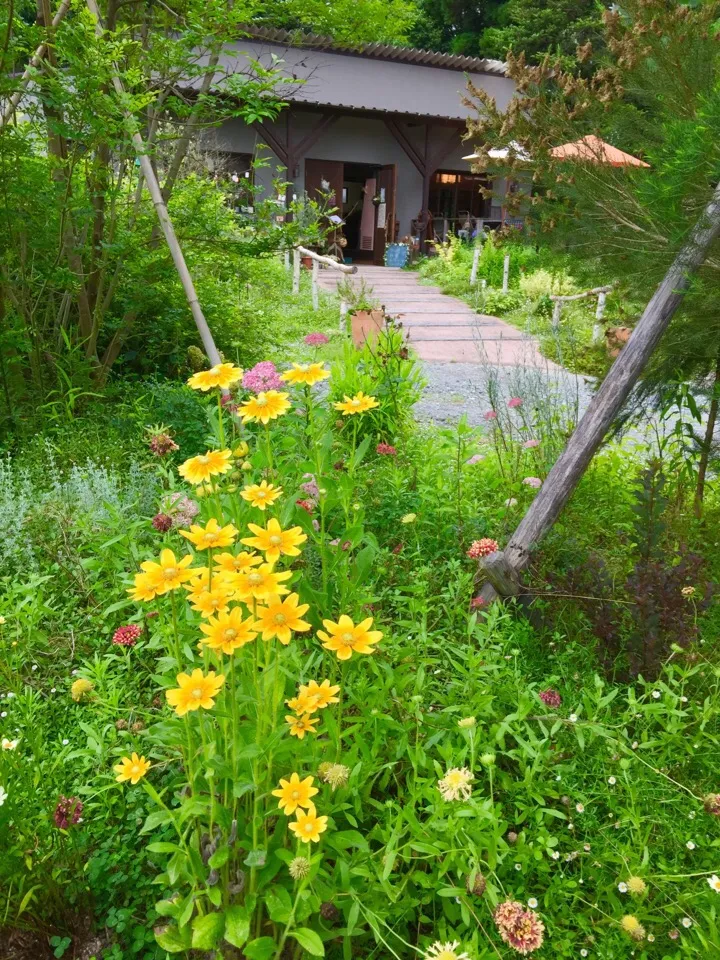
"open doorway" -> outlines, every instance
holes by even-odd
[[[396,169],[394,165],[365,164],[350,162],[330,161],[308,158],[305,164],[305,189],[309,197],[329,197],[343,223],[338,233],[345,239],[344,254],[347,261],[383,264],[386,245],[394,241],[396,232],[395,215]]]

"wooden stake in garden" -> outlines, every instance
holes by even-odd
[[[221,363],[221,358],[204,315],[189,271],[163,197],[161,189],[144,142],[132,113],[125,106],[126,94],[117,65],[112,63],[112,78],[115,91],[121,103],[127,127],[140,164],[141,172],[148,187],[160,224],[171,254],[207,355],[211,364],[215,365]],[[87,0],[87,5],[96,22],[95,31],[97,37],[102,39],[103,27],[96,0]]]
[[[523,593],[517,574],[529,563],[532,550],[553,525],[572,494],[607,432],[638,380],[682,300],[692,277],[705,260],[711,245],[720,233],[720,183],[718,183],[706,208],[645,309],[625,348],[621,351],[535,499],[504,550],[491,555],[481,566],[488,580],[479,595],[488,603],[500,597]]]

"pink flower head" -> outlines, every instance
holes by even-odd
[[[66,830],[71,826],[80,822],[83,808],[82,802],[78,799],[74,797],[68,798],[60,794],[53,816],[54,822],[58,828]]]
[[[246,389],[254,393],[258,393],[270,390],[281,390],[285,385],[274,363],[270,361],[263,361],[258,363],[244,374],[242,381],[242,386]]]
[[[484,455],[478,453],[472,456],[465,461],[466,465],[473,465],[484,460],[485,459]]]
[[[512,409],[518,408],[522,406],[523,402],[522,398],[518,397],[512,397],[508,402],[508,407]]]
[[[487,421],[493,421],[497,419],[497,414],[494,410],[490,410],[485,413],[482,417]]]
[[[176,492],[163,499],[161,506],[163,512],[171,517],[174,527],[186,527],[190,525],[192,521],[199,512],[199,505],[194,501],[187,497],[182,492]]]
[[[703,804],[706,812],[714,816],[720,816],[720,794],[708,794],[704,799]]]
[[[523,448],[528,449],[533,449],[539,447],[540,441],[536,439],[529,439],[522,444]]]
[[[135,624],[130,624],[119,628],[113,633],[112,643],[117,645],[128,646],[134,646],[137,640],[140,636],[142,632],[141,628]]]
[[[473,610],[482,609],[487,605],[485,600],[480,596],[476,596],[471,599],[470,604],[470,609]]]
[[[542,485],[542,479],[535,477],[527,477],[523,479],[522,483],[534,489],[539,489]]]
[[[152,436],[149,442],[149,447],[153,454],[159,457],[178,450],[178,446],[169,434],[165,433],[160,433]]]
[[[552,708],[556,708],[560,707],[562,700],[561,695],[555,690],[549,687],[549,689],[539,692],[538,696],[545,705]]]
[[[152,519],[152,525],[158,532],[167,532],[173,527],[173,518],[167,514],[159,513]]]
[[[499,549],[499,544],[493,539],[487,538],[483,538],[473,542],[467,552],[467,556],[473,559],[478,559],[489,555],[495,552]]]
[[[385,443],[381,442],[377,444],[376,451],[378,455],[397,456],[397,451],[395,447]]]
[[[679,938],[679,932],[677,929],[673,929],[668,932],[669,939],[676,940]]]
[[[300,489],[307,494],[311,498],[317,499],[319,496],[319,488],[315,478],[313,475],[308,473],[304,475],[302,479],[306,481],[300,485]]]
[[[498,930],[503,941],[520,954],[526,955],[539,949],[543,942],[544,925],[533,911],[525,910],[519,902],[508,901],[498,906],[493,915]]]
[[[307,335],[304,339],[305,343],[310,346],[319,346],[329,343],[329,338],[321,332],[314,332]]]
[[[310,499],[297,499],[295,503],[311,515],[316,505],[314,500]]]

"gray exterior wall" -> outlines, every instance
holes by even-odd
[[[382,165],[395,164],[397,168],[396,218],[399,222],[400,237],[409,234],[411,221],[420,213],[422,197],[422,179],[419,172],[386,127],[381,118],[367,118],[348,115],[340,118],[317,142],[309,151],[309,158]],[[206,140],[211,148],[225,151],[254,154],[263,143],[261,134],[236,119],[220,127]],[[462,142],[458,133],[457,144],[441,164],[441,169],[470,172],[470,163],[461,158],[472,151],[470,144]],[[293,114],[291,127],[294,140],[299,140],[308,133],[317,122],[321,113]],[[259,171],[258,182],[268,190],[275,174],[280,175],[282,166],[268,146],[264,145],[264,153],[273,160],[273,168]],[[448,127],[435,126],[430,130],[430,150],[439,149],[451,133]],[[296,176],[286,178],[292,180],[295,192],[299,197],[304,191],[305,160],[299,160]],[[420,126],[413,129],[404,128],[410,138],[422,153],[424,143],[424,128]],[[273,128],[282,143],[285,136],[285,121],[282,115]],[[499,212],[500,197],[492,202]],[[500,182],[495,189],[500,196],[503,187]]]

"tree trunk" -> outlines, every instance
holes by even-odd
[[[529,562],[532,548],[552,526],[569,499],[610,427],[642,373],[650,357],[680,304],[692,277],[705,260],[711,245],[720,232],[720,183],[718,183],[706,208],[645,309],[627,344],[618,357],[517,529],[504,552],[510,566],[517,571],[523,569]],[[485,600],[496,599],[497,593],[488,583],[481,593]]]
[[[694,504],[695,517],[700,518],[702,514],[706,477],[712,447],[720,397],[720,351],[717,358],[715,375],[713,383],[708,419],[699,465]]]

